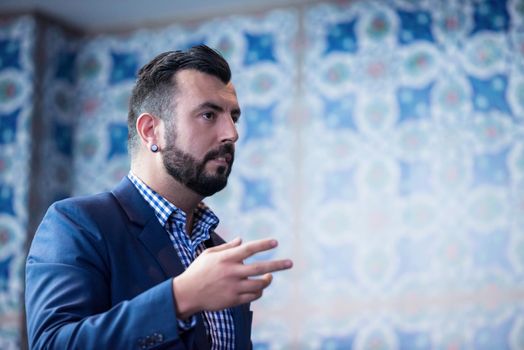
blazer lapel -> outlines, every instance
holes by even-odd
[[[115,196],[132,222],[138,225],[131,228],[130,229],[155,258],[167,277],[173,277],[182,273],[185,269],[181,262],[165,229],[161,226],[156,217],[153,209],[143,198],[135,187],[126,176],[112,192]]]
[[[182,264],[178,256],[168,235],[163,227],[161,227],[156,217],[154,215],[153,218],[147,222],[138,236],[139,239],[142,243],[157,260],[167,277],[174,277],[184,272],[185,268]]]
[[[184,272],[185,268],[179,258],[168,235],[156,217],[153,209],[143,198],[135,187],[126,176],[112,192],[128,216],[131,222],[137,224],[129,228],[138,238],[150,253],[154,256],[167,278],[176,276]],[[206,350],[210,350],[210,345],[208,341],[204,323],[201,315],[197,313],[197,323],[195,327],[195,331],[190,333],[186,339],[186,343],[191,349]]]

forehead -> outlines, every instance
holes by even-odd
[[[176,84],[176,94],[177,102],[182,102],[187,99],[192,100],[216,100],[215,102],[223,101],[223,103],[237,103],[237,98],[235,88],[231,82],[225,84],[218,78],[212,75],[200,72],[192,69],[183,70],[175,74]]]

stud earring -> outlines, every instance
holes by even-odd
[[[159,148],[156,144],[152,144],[150,148],[150,150],[154,153],[158,152]]]

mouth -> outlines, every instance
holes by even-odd
[[[231,163],[233,157],[232,156],[230,153],[227,153],[221,157],[220,158],[220,159],[224,159],[228,164]]]
[[[229,154],[225,154],[227,155],[222,155],[212,159],[210,160],[212,161],[223,164],[223,165],[227,165],[229,166],[231,162],[232,158],[233,157]]]
[[[226,144],[213,151],[209,152],[205,158],[206,158],[208,162],[212,162],[221,166],[227,166],[229,169],[232,165],[234,157],[234,148],[232,144]]]

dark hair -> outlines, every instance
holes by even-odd
[[[161,53],[139,70],[138,77],[130,99],[128,118],[128,148],[131,156],[138,144],[138,137],[135,126],[138,117],[143,113],[147,112],[167,121],[173,113],[176,90],[176,83],[175,74],[180,70],[193,69],[216,77],[226,84],[230,81],[231,77],[230,67],[223,57],[216,51],[204,45],[198,45],[183,51],[178,50]]]

